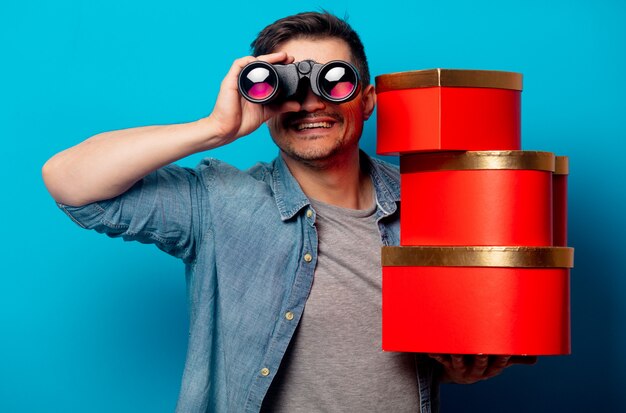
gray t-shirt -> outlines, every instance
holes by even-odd
[[[375,216],[375,206],[367,210],[352,210],[312,201],[313,208],[316,212],[316,226],[319,240],[318,260],[312,289],[298,328],[263,405],[263,411],[296,413],[301,412],[417,412],[419,403],[415,361],[413,354],[382,352],[381,347],[381,273],[380,252],[381,242]]]

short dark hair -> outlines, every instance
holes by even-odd
[[[256,56],[272,53],[281,43],[298,38],[324,38],[329,37],[343,39],[348,45],[364,86],[369,85],[370,79],[368,64],[363,45],[358,35],[345,20],[339,18],[330,13],[324,12],[305,12],[279,19],[262,30],[251,44],[252,54]]]

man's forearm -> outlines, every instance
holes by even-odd
[[[45,184],[55,201],[68,205],[77,206],[117,196],[129,189],[133,184],[148,174],[157,169],[189,155],[220,146],[219,132],[208,117],[195,122],[171,125],[141,127],[102,133],[94,136],[75,146],[59,153],[46,162],[42,171]]]
[[[251,133],[267,120],[280,113],[301,111],[299,102],[287,101],[275,107],[250,103],[241,97],[238,91],[238,76],[243,67],[252,61],[263,60],[269,63],[292,63],[295,59],[283,52],[256,57],[248,56],[235,60],[223,81],[211,115],[194,122],[173,125],[141,127],[98,134],[75,146],[57,154],[44,165],[42,173],[47,188],[56,201],[71,206],[81,206],[89,203],[114,197],[123,193],[139,180],[155,170],[191,154],[219,147]]]

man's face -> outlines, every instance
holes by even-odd
[[[358,150],[358,141],[362,132],[363,123],[373,111],[375,100],[373,87],[369,86],[350,102],[339,104],[330,103],[313,94],[309,87],[306,97],[300,101],[300,111],[283,113],[271,119],[267,122],[272,138],[286,156],[294,160],[314,166],[321,166],[334,161],[341,161],[343,155],[349,152]],[[294,39],[279,45],[275,52],[285,52],[290,56],[295,57],[295,61],[312,60],[322,64],[332,60],[343,60],[353,63],[349,47],[343,40],[334,38],[324,38],[320,39]]]

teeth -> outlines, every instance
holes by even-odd
[[[297,124],[296,129],[300,131],[300,130],[316,128],[329,128],[333,125],[332,124],[328,122],[317,122],[313,123],[307,123]]]

